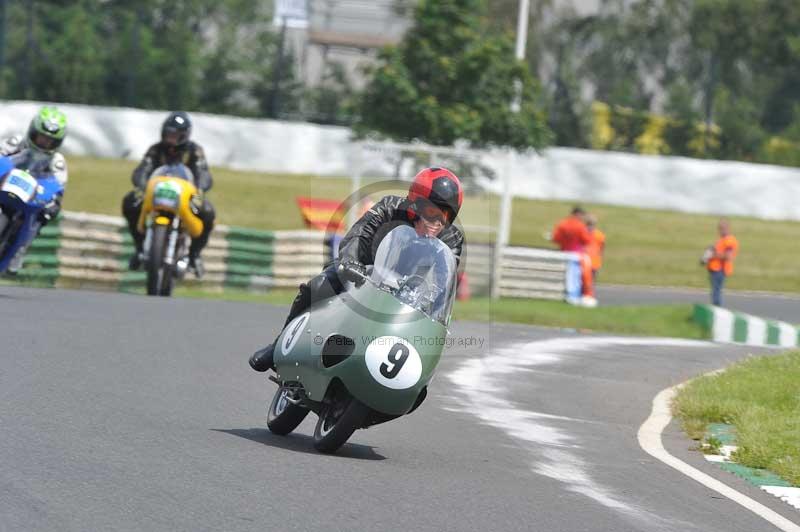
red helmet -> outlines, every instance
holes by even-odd
[[[421,170],[415,177],[409,189],[408,200],[412,203],[409,213],[412,220],[416,215],[416,211],[422,207],[422,200],[426,200],[435,205],[445,212],[450,224],[454,221],[460,210],[463,199],[463,189],[459,179],[454,173],[445,168],[433,167]]]

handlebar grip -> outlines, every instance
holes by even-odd
[[[340,263],[337,269],[339,274],[345,277],[351,276],[361,280],[367,280],[368,276],[358,268],[351,267],[346,263]]]

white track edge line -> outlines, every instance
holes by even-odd
[[[640,427],[637,435],[639,443],[643,450],[660,461],[709,488],[739,504],[785,532],[800,532],[800,526],[767,507],[668,453],[662,443],[662,432],[671,420],[670,403],[676,392],[683,384],[679,384],[661,391],[653,400],[653,408],[650,416]]]

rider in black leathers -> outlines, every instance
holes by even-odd
[[[192,202],[203,224],[203,231],[199,237],[193,239],[189,251],[189,265],[199,278],[203,273],[203,266],[200,253],[207,243],[214,225],[215,213],[213,206],[205,197],[205,193],[211,189],[213,182],[203,149],[196,143],[190,140],[192,125],[187,113],[180,111],[170,114],[162,125],[161,140],[149,148],[131,176],[131,180],[135,188],[123,198],[122,211],[128,223],[130,233],[134,241],[136,250],[129,262],[129,269],[138,270],[141,266],[141,257],[144,240],[144,235],[138,231],[138,222],[142,207],[143,193],[152,172],[161,165],[183,163],[194,173],[195,185],[202,194]]]
[[[382,239],[393,229],[401,225],[408,225],[431,236],[436,236],[451,249],[459,261],[461,256],[464,240],[463,231],[453,224],[460,209],[463,198],[463,189],[457,176],[447,169],[434,167],[422,170],[415,178],[406,197],[390,195],[381,199],[355,223],[340,243],[338,260],[307,283],[301,285],[285,322],[284,327],[313,303],[334,296],[343,290],[342,281],[359,281],[358,277],[349,272],[354,270],[364,274],[366,265],[374,264],[375,254]],[[256,371],[263,372],[274,368],[273,361],[274,342],[250,356],[249,365]],[[338,268],[340,264],[346,266],[341,271],[341,280]]]

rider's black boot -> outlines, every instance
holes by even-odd
[[[145,236],[132,229],[131,232],[132,238],[134,242],[134,254],[130,257],[128,266],[130,271],[138,271],[142,266],[142,259],[144,242]]]
[[[273,355],[275,346],[274,342],[256,352],[249,358],[249,363],[253,370],[260,372],[264,372],[270,369],[274,369],[274,360]]]
[[[139,252],[135,251],[132,255],[129,260],[128,266],[129,270],[133,271],[137,271],[142,267],[141,258]]]
[[[195,275],[198,279],[202,278],[205,272],[204,264],[202,258],[198,255],[189,255],[189,268],[194,271]]]
[[[324,273],[312,279],[309,283],[301,284],[297,295],[291,307],[284,325],[285,327],[294,319],[307,309],[311,304],[312,292],[316,293],[318,299],[322,299],[333,296],[336,293],[329,283],[328,279]],[[249,358],[249,364],[255,371],[264,372],[270,369],[275,369],[274,364],[274,350],[277,343],[277,339],[272,343],[256,352]]]

